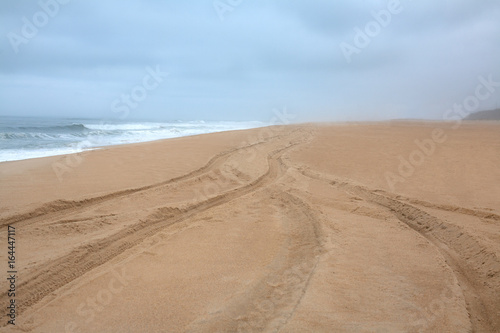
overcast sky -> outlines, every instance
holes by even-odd
[[[1,0],[0,5],[0,115],[27,115],[105,118],[122,117],[169,120],[268,120],[273,117],[273,109],[285,108],[300,120],[377,120],[393,118],[422,118],[441,119],[447,110],[473,96],[481,83],[479,76],[500,83],[500,0],[424,0],[412,1],[340,0],[151,0],[147,1],[89,0]],[[484,88],[477,110],[500,106],[500,87]]]

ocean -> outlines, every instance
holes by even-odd
[[[104,146],[152,141],[162,139],[216,132],[253,128],[265,126],[265,123],[257,121],[236,122],[232,121],[175,121],[167,122],[119,120],[84,119],[72,118],[46,118],[24,117],[10,117],[0,116],[0,162],[75,153]]]

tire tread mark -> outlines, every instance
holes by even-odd
[[[276,204],[284,214],[288,231],[288,240],[269,267],[271,272],[258,282],[243,295],[225,305],[224,309],[218,311],[207,318],[200,319],[192,323],[188,332],[278,332],[283,330],[296,311],[305,295],[318,264],[322,249],[322,237],[320,224],[309,205],[298,197],[290,193],[273,190],[268,187],[270,193],[270,201]]]
[[[255,146],[267,143],[274,139],[280,139],[283,135],[282,134],[270,137],[262,141],[244,146],[231,149],[220,153],[214,156],[203,166],[186,174],[158,183],[141,187],[117,191],[100,196],[71,201],[62,199],[46,203],[39,207],[25,213],[18,214],[0,219],[0,226],[10,225],[47,215],[67,211],[71,211],[104,202],[110,200],[120,198],[132,194],[156,188],[192,178],[197,177],[205,173],[216,165],[222,162],[230,156],[238,151],[254,147]]]
[[[18,285],[20,289],[24,290],[23,297],[18,300],[18,313],[20,314],[29,307],[37,303],[46,296],[91,270],[107,262],[127,250],[138,244],[148,237],[152,236],[169,226],[186,220],[203,211],[228,202],[252,192],[256,189],[271,183],[277,178],[283,166],[280,156],[283,152],[300,143],[296,142],[275,150],[268,155],[268,171],[250,183],[182,209],[169,207],[159,208],[155,219],[146,219],[124,229],[104,239],[98,240],[86,245],[82,245],[71,252],[40,267],[36,267],[24,274],[23,279]],[[6,302],[8,298],[6,291],[0,295],[1,301]]]
[[[500,308],[500,261],[496,255],[483,246],[472,236],[459,227],[445,222],[416,207],[381,194],[364,186],[352,184],[347,180],[339,180],[308,168],[297,168],[304,176],[326,182],[338,189],[363,197],[365,200],[386,208],[402,222],[430,241],[445,258],[448,264],[464,287],[462,287],[473,327],[475,331],[500,331],[500,318],[497,313]]]

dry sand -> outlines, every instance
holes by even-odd
[[[461,125],[415,122],[389,122],[368,124],[302,125],[219,133],[110,148],[75,155],[0,163],[1,264],[7,276],[7,224],[16,227],[16,326],[7,325],[8,316],[2,315],[0,332],[421,332],[500,332],[500,125],[483,123]],[[0,304],[6,314],[9,301],[7,279],[2,278]]]

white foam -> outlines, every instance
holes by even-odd
[[[18,149],[0,149],[0,162],[19,160],[76,153],[98,147],[105,146],[153,141],[163,139],[231,130],[248,129],[267,125],[256,121],[248,122],[213,122],[196,121],[192,122],[158,123],[160,122],[125,123],[121,124],[87,123],[83,124],[91,131],[87,135],[83,135],[70,133],[50,134],[44,133],[30,133],[26,138],[34,140],[29,142],[29,146]],[[62,146],[57,147],[58,144]]]
[[[77,153],[81,152],[85,149],[69,148],[64,149],[62,148],[57,148],[55,149],[49,149],[27,150],[20,150],[6,149],[0,150],[0,162],[14,161],[21,160],[36,158],[54,156]]]

